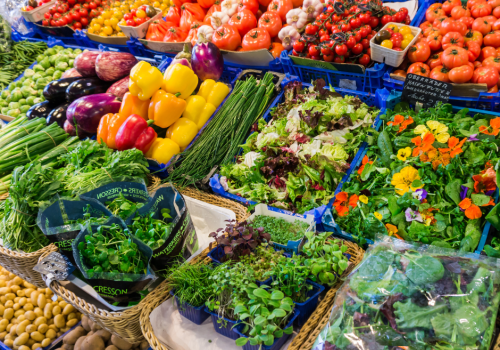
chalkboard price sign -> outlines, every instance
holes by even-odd
[[[446,103],[450,96],[452,89],[452,84],[410,73],[406,77],[406,78],[402,95],[402,100],[414,104],[418,102],[422,104],[424,108],[434,107],[439,101]]]
[[[345,33],[341,32],[337,33],[335,33],[332,35],[332,39],[336,42],[338,43],[347,41],[346,40],[346,38]]]

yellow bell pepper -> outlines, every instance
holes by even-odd
[[[214,113],[216,109],[214,105],[210,103],[206,103],[196,123],[199,131],[201,129]]]
[[[172,129],[170,139],[179,145],[181,150],[186,148],[191,142],[198,133],[198,128],[196,124],[192,121],[186,118],[181,118],[175,122],[170,128]]]
[[[157,138],[150,148],[146,154],[146,157],[149,158],[154,159],[160,163],[165,164],[169,162],[171,158],[180,152],[180,148],[178,144],[171,140],[167,138]]]
[[[154,120],[154,124],[162,128],[168,127],[176,122],[180,118],[186,107],[186,101],[175,96],[162,90],[156,91],[151,100],[148,111],[148,117],[150,120]]]
[[[123,97],[119,113],[122,116],[128,117],[133,114],[136,114],[142,117],[143,119],[148,120],[148,111],[150,100],[148,99],[144,101],[133,95],[128,91]]]
[[[225,84],[221,82],[217,82],[212,89],[209,94],[207,99],[206,100],[207,102],[212,104],[217,108],[223,101],[230,91],[230,88]]]
[[[171,66],[169,66],[165,72],[163,81],[164,81],[162,88],[167,92],[175,95],[183,99],[188,98],[193,92],[196,88],[198,84],[198,78],[196,74],[188,67],[178,63]],[[181,95],[176,95],[179,93]]]
[[[202,83],[198,92],[197,95],[201,96],[206,100],[207,100],[209,95],[213,88],[216,83],[213,79],[207,79]]]
[[[161,73],[158,68],[151,66],[150,63],[144,61],[140,61],[132,68],[130,73],[129,88],[130,93],[135,96],[142,100],[146,100],[150,99],[153,94],[163,85],[163,78]]]
[[[182,116],[192,121],[196,124],[198,124],[199,119],[204,108],[206,104],[206,100],[202,97],[197,95],[190,95],[186,100],[186,108],[184,111]]]

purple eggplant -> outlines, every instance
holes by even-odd
[[[74,68],[84,77],[96,76],[96,57],[102,52],[96,51],[84,51],[75,58],[74,63]]]
[[[223,72],[224,62],[222,55],[218,47],[213,43],[208,41],[201,35],[200,38],[195,46],[193,47],[192,52],[191,65],[193,70],[200,79],[201,80],[214,79],[212,80],[218,81],[222,75]]]
[[[122,99],[125,93],[129,91],[129,83],[130,77],[128,76],[114,83],[110,86],[106,92],[111,94],[115,96],[120,99]]]
[[[66,78],[53,81],[46,85],[43,91],[43,95],[46,100],[52,101],[56,103],[60,103],[66,100],[66,91],[69,85],[78,80],[83,78],[81,77],[69,77],[71,78]]]
[[[97,56],[96,61],[96,70],[97,76],[101,79],[105,81],[116,81],[130,74],[130,70],[138,63],[137,59],[133,55],[129,53],[117,52],[102,52]]]
[[[96,77],[90,78],[85,78],[75,81],[69,85],[66,91],[66,101],[71,102],[81,97],[94,94],[105,93],[109,87],[110,87],[111,83],[103,81]]]
[[[79,98],[71,103],[67,110],[67,119],[73,126],[75,121],[78,127],[89,133],[96,133],[100,120],[106,113],[118,113],[121,103],[115,96],[107,93],[102,93],[100,94],[90,95]]]
[[[190,68],[191,69],[192,68],[191,63],[192,56],[190,51],[189,50],[188,44],[184,44],[183,51],[179,52],[174,58],[170,64],[170,66],[171,66],[178,63],[186,66]]]
[[[61,105],[52,110],[46,119],[48,125],[52,124],[53,123],[57,123],[62,129],[64,126],[64,124],[67,118],[66,117],[67,108],[68,108],[70,104],[69,102]]]
[[[41,118],[47,118],[56,105],[57,104],[50,102],[52,101],[44,101],[42,102],[34,105],[27,111],[26,115],[28,119]]]
[[[72,68],[66,71],[62,74],[61,78],[76,77],[81,77],[81,74],[74,68]]]

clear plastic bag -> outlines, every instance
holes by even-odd
[[[336,295],[329,322],[320,333],[313,346],[313,350],[399,350],[403,349],[420,350],[489,350],[495,325],[500,298],[500,273],[497,259],[459,252],[433,246],[412,244],[385,236],[378,236],[376,243],[368,249],[362,262],[350,275]]]
[[[27,0],[0,0],[0,14],[7,23],[14,29],[21,34],[26,35],[33,32],[32,28],[28,27],[24,19],[21,14],[21,8],[27,4]],[[10,37],[10,29],[9,31],[9,39]]]
[[[9,24],[0,14],[0,53],[10,52],[11,48],[11,29]]]

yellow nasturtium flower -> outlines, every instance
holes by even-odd
[[[424,125],[419,125],[414,129],[414,133],[424,136],[428,132],[432,133],[437,141],[441,143],[446,143],[450,137],[447,126],[437,121],[431,120],[426,122],[427,127]]]
[[[412,153],[412,149],[409,147],[404,148],[399,150],[398,149],[397,158],[402,161],[406,161],[406,160]]]
[[[424,186],[423,184],[419,186],[412,186],[413,181],[420,180],[420,177],[417,170],[411,166],[407,166],[402,169],[399,173],[394,173],[391,183],[396,189],[396,194],[403,195],[410,190],[415,191],[420,188]]]

